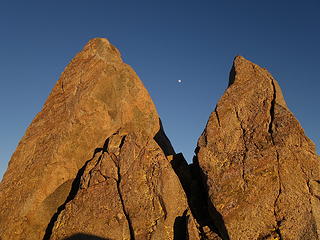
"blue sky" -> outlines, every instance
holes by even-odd
[[[124,60],[132,66],[144,83],[157,107],[167,134],[178,153],[182,151],[190,163],[198,139],[204,128],[209,115],[227,86],[229,70],[236,55],[241,55],[269,70],[278,81],[282,89],[289,107],[303,126],[308,136],[319,146],[320,118],[320,93],[319,67],[320,63],[320,2],[315,0],[297,1],[208,1],[165,1],[126,1],[80,0],[30,1],[1,0],[0,5],[0,114],[1,118],[0,131],[0,178],[5,170],[10,157],[31,121],[40,110],[52,88],[66,65],[88,40],[95,37],[106,37],[121,51]],[[178,78],[182,80],[182,84],[177,83]]]

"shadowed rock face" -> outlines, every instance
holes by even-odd
[[[93,39],[87,43],[83,50],[70,62],[53,89],[41,111],[31,123],[10,161],[8,168],[0,185],[0,236],[1,240],[16,239],[62,239],[78,233],[84,233],[112,239],[147,239],[160,239],[160,234],[172,239],[175,217],[183,215],[188,209],[186,198],[181,186],[166,156],[175,152],[164,133],[155,107],[147,91],[131,67],[122,62],[119,51],[105,39]],[[195,224],[191,215],[189,220],[190,232]]]
[[[213,111],[209,119],[206,127],[198,142],[196,164],[198,164],[202,172],[202,179],[208,191],[209,211],[213,212],[217,210],[223,219],[226,230],[224,239],[283,239],[287,240],[308,239],[318,239],[320,224],[318,191],[320,178],[319,171],[319,158],[316,154],[314,144],[306,137],[302,128],[287,107],[277,82],[266,70],[241,57],[236,57],[230,75],[229,86]]]

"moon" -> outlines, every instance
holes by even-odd
[[[178,83],[182,83],[182,80],[179,79],[178,81],[177,79]]]

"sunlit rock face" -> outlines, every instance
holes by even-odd
[[[31,123],[11,159],[8,168],[0,185],[0,240],[72,240],[77,239],[126,240],[223,240],[234,239],[311,240],[318,239],[320,215],[319,157],[315,153],[314,144],[305,136],[302,128],[287,107],[278,84],[267,71],[241,57],[236,58],[230,74],[229,86],[211,116],[203,133],[199,139],[194,162],[189,166],[182,154],[176,154],[166,135],[155,107],[147,91],[133,69],[122,61],[119,51],[105,39],[97,38],[89,41],[67,66],[49,96],[41,111]]]
[[[241,57],[236,57],[230,75],[229,86],[213,111],[208,121],[205,129],[198,142],[196,164],[200,167],[202,174],[202,180],[208,191],[209,211],[213,217],[221,219],[219,230],[225,239],[318,239],[318,233],[320,225],[319,204],[319,158],[315,152],[315,146],[305,135],[299,123],[287,107],[278,84],[268,71]]]
[[[155,107],[146,89],[132,68],[122,61],[119,51],[105,39],[96,39],[90,40],[68,65],[53,89],[42,109],[29,126],[10,161],[8,168],[0,185],[0,240],[17,239],[63,239],[75,234],[90,234],[109,239],[173,239],[175,218],[183,215],[190,234],[197,240],[195,222],[190,214],[185,194],[178,179],[173,170],[166,156],[174,154],[174,150],[164,133]]]

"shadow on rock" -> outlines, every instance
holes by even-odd
[[[103,148],[96,148],[94,151],[92,158],[86,161],[83,166],[79,169],[72,183],[70,191],[66,199],[63,204],[58,207],[56,212],[53,215],[45,231],[45,236],[44,234],[43,240],[49,240],[51,236],[54,225],[60,214],[65,208],[66,204],[74,199],[78,192],[80,188],[80,184],[81,178],[83,174],[88,163],[93,159],[94,159],[95,155],[100,152],[106,151],[106,146],[107,146],[109,142],[109,137],[105,142]]]
[[[79,234],[75,234],[69,237],[62,239],[65,240],[111,240],[109,239],[100,237],[93,235],[81,233],[77,233]]]
[[[170,163],[178,177],[186,194],[190,209],[193,215],[202,228],[206,226],[213,232],[217,234],[221,239],[226,240],[230,239],[222,216],[217,210],[213,204],[209,200],[207,189],[205,184],[207,180],[205,175],[199,166],[198,161],[196,155],[193,160],[193,163],[189,165],[186,161],[181,153],[173,155],[171,162]],[[199,229],[204,239],[206,235],[202,229]]]
[[[154,137],[154,139],[157,143],[159,146],[163,151],[166,156],[170,155],[174,155],[175,153],[175,152],[172,146],[170,141],[166,135],[164,131],[161,119],[159,117],[159,122],[160,128],[159,130]]]
[[[188,235],[188,226],[187,228],[188,221],[187,210],[182,214],[184,215],[176,217],[174,224],[174,240],[187,240],[189,239]]]

